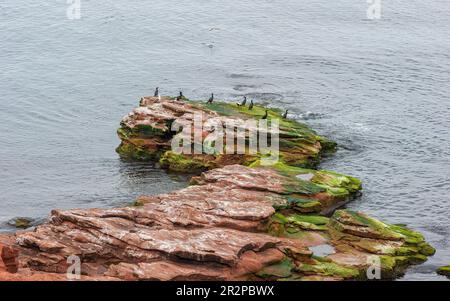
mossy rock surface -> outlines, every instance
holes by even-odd
[[[130,160],[143,161],[152,161],[158,158],[159,156],[159,151],[157,150],[151,149],[144,147],[135,145],[131,143],[124,141],[123,141],[116,150],[116,151],[120,156],[121,158]]]
[[[358,269],[343,266],[330,262],[324,262],[316,261],[316,264],[305,264],[301,263],[297,266],[295,270],[299,272],[303,273],[307,275],[309,274],[318,275],[340,277],[344,279],[354,279],[359,278],[360,274]]]
[[[275,170],[281,175],[289,179],[284,182],[284,191],[286,204],[277,208],[280,209],[292,208],[302,213],[317,213],[326,214],[331,210],[334,204],[342,204],[357,196],[362,188],[361,181],[353,177],[337,173],[304,168],[287,165],[281,161],[268,167]],[[260,160],[256,160],[249,166],[256,168],[261,167]]]
[[[311,215],[305,215],[295,214],[285,215],[277,211],[272,217],[270,223],[275,234],[278,230],[280,236],[283,236],[285,232],[292,234],[300,232],[303,230],[320,231],[326,231],[327,229],[328,218],[323,216]]]
[[[330,219],[321,215],[330,214],[338,207],[359,194],[362,188],[362,182],[357,178],[326,170],[315,170],[322,156],[336,150],[336,143],[319,135],[306,125],[290,119],[282,119],[282,110],[255,105],[252,110],[236,104],[214,101],[211,105],[204,102],[185,100],[190,109],[200,110],[208,116],[228,116],[245,120],[260,120],[267,110],[269,123],[277,118],[280,126],[279,141],[279,161],[267,167],[260,164],[265,157],[261,153],[249,154],[247,146],[245,155],[229,155],[218,153],[193,155],[187,154],[178,154],[169,150],[171,139],[175,133],[169,132],[172,122],[187,111],[175,109],[174,117],[162,122],[159,116],[166,116],[164,111],[153,120],[146,120],[147,124],[127,127],[124,123],[117,132],[122,142],[117,151],[124,158],[158,161],[163,168],[186,173],[196,173],[227,165],[239,164],[254,168],[269,168],[282,176],[278,186],[268,194],[277,195],[277,201],[273,203],[277,211],[270,219],[267,226],[267,232],[271,235],[299,240],[306,245],[314,245],[327,244],[340,250],[379,256],[381,264],[383,278],[394,278],[402,274],[404,268],[409,265],[423,262],[436,251],[425,241],[424,236],[402,225],[391,225],[370,217],[362,213],[349,210],[336,210]],[[254,276],[268,280],[337,279],[364,279],[365,262],[355,267],[329,258],[316,256],[306,249],[298,252],[285,251],[286,258],[259,271]],[[134,206],[143,205],[137,201]],[[154,144],[145,139],[151,139]]]
[[[10,220],[9,220],[7,224],[13,227],[21,229],[26,229],[32,226],[35,221],[34,219],[26,217],[17,217]]]
[[[167,151],[160,157],[159,162],[162,167],[167,168],[171,170],[179,172],[198,173],[198,172],[210,169],[214,167],[212,162],[208,160],[203,156],[188,156],[180,154],[175,153],[171,151]]]
[[[259,120],[265,114],[266,108],[268,111],[268,115],[267,119],[269,123],[274,119],[279,120],[279,147],[280,160],[286,164],[302,167],[314,167],[319,163],[321,154],[332,151],[336,149],[336,144],[325,137],[318,136],[316,132],[306,125],[290,119],[282,119],[282,110],[275,108],[267,108],[256,104],[251,111],[247,107],[239,106],[233,103],[215,101],[211,104],[201,101],[193,101],[185,99],[182,103],[187,103],[195,108],[206,112],[212,111],[222,116],[228,116],[245,120]],[[168,119],[164,122],[157,119],[146,124],[139,124],[127,126],[125,122],[121,122],[121,127],[118,131],[118,136],[123,142],[133,138],[150,138],[154,137],[164,138],[169,140],[176,134],[170,131],[172,123],[179,116],[176,112],[173,117]],[[131,155],[132,149],[123,150],[118,147],[118,152],[122,155],[126,152],[127,157],[142,160],[154,160],[159,158],[147,156],[140,154]],[[161,97],[166,100],[175,99],[172,97]],[[140,151],[137,147],[135,151]]]
[[[262,278],[268,278],[275,279],[286,278],[292,275],[292,270],[293,270],[295,266],[292,260],[288,258],[285,258],[285,259],[279,262],[272,265],[266,267],[259,271],[256,275]]]
[[[437,269],[437,273],[440,275],[446,276],[446,277],[450,278],[450,265],[446,266],[444,266]]]

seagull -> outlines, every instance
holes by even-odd
[[[252,99],[248,108],[250,110],[252,110],[254,105],[253,102],[253,101]]]
[[[268,115],[268,111],[266,108],[265,113],[265,115],[260,119],[267,119]]]
[[[181,101],[184,97],[182,93],[182,91],[180,91],[179,93],[179,97],[178,95],[176,99],[178,101]]]
[[[242,102],[240,103],[242,104],[237,103],[238,106],[245,106],[247,99],[245,95],[244,98]]]
[[[208,99],[207,103],[212,103],[214,99],[214,94],[212,93],[210,98]]]
[[[154,94],[154,97],[158,97],[159,95],[159,87],[156,87]]]
[[[288,114],[288,110],[286,108],[286,110],[282,116],[285,120],[286,119]]]

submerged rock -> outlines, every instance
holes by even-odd
[[[10,220],[9,220],[7,224],[13,227],[24,229],[31,227],[35,221],[35,220],[30,218],[24,217],[17,217]]]

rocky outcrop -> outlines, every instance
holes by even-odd
[[[395,278],[409,265],[423,262],[435,250],[425,242],[422,235],[402,226],[386,224],[361,213],[344,210],[335,210],[357,195],[362,188],[359,179],[332,172],[308,169],[304,166],[313,166],[325,148],[332,149],[334,144],[318,136],[305,126],[289,121],[292,127],[282,130],[281,140],[284,146],[279,163],[268,167],[260,164],[261,154],[245,155],[198,155],[194,156],[175,154],[168,150],[171,139],[170,124],[189,119],[193,111],[209,116],[232,116],[236,118],[253,118],[263,110],[258,106],[251,113],[235,105],[216,103],[206,106],[199,103],[176,101],[164,98],[160,100],[151,97],[142,99],[140,107],[124,118],[119,134],[123,142],[118,151],[125,156],[137,159],[152,159],[171,169],[184,170],[208,170],[192,177],[190,187],[160,195],[139,197],[130,207],[107,209],[52,210],[49,221],[36,227],[33,231],[24,231],[11,235],[0,235],[0,280],[67,280],[66,274],[74,262],[68,259],[79,258],[81,279],[88,280],[339,280],[368,278],[368,269],[379,268],[382,278]],[[271,110],[269,115],[280,114],[275,110]]]
[[[111,209],[83,209],[63,211],[53,210],[49,223],[38,226],[33,232],[16,233],[15,238],[3,242],[2,258],[9,273],[22,275],[24,269],[33,277],[62,277],[68,268],[67,258],[74,255],[81,259],[81,271],[87,279],[156,280],[200,279],[205,280],[278,279],[345,279],[364,278],[366,269],[371,263],[368,258],[373,255],[380,256],[383,278],[395,277],[406,265],[426,260],[426,255],[433,253],[432,248],[425,243],[422,236],[403,227],[385,224],[360,213],[338,210],[329,218],[323,216],[302,214],[291,206],[290,196],[305,192],[303,186],[296,190],[298,178],[290,178],[270,168],[254,168],[232,165],[202,173],[193,179],[195,185],[167,194],[139,198],[135,206]],[[316,254],[313,248],[318,246],[331,248],[330,254]]]
[[[142,160],[150,160],[159,161],[162,167],[177,171],[188,172],[200,171],[232,164],[239,164],[250,165],[259,159],[262,154],[252,154],[247,151],[244,155],[226,154],[177,155],[171,151],[171,139],[177,133],[171,130],[173,123],[190,127],[193,122],[194,116],[201,116],[201,134],[203,138],[217,130],[213,128],[208,130],[207,124],[214,118],[214,124],[227,125],[234,128],[233,132],[239,131],[245,121],[260,119],[265,113],[266,108],[255,105],[252,110],[238,105],[221,102],[215,102],[211,104],[186,100],[179,101],[166,97],[146,97],[141,100],[140,106],[123,118],[118,134],[122,142],[116,151],[124,158]],[[335,150],[336,143],[318,135],[308,127],[292,120],[282,119],[279,109],[268,109],[268,120],[275,119],[279,120],[279,147],[281,162],[291,166],[306,167],[314,167],[319,161],[322,154]],[[230,132],[224,132],[225,139]],[[249,138],[247,133],[247,145]]]
[[[446,266],[444,266],[437,269],[437,273],[440,275],[446,276],[446,277],[450,278],[450,265]]]

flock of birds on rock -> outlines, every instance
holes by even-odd
[[[236,103],[237,106],[241,107],[245,107],[247,102],[247,98],[245,95],[244,98],[241,103]],[[181,101],[184,97],[184,96],[181,90],[176,98],[177,101]],[[213,103],[214,99],[214,93],[211,93],[211,97],[207,100],[207,104],[209,104]],[[159,91],[159,87],[156,87],[154,94],[154,97],[158,97],[160,96]],[[253,100],[250,100],[250,103],[248,107],[248,110],[252,110],[254,106]],[[288,112],[287,108],[282,115],[283,119],[287,119]],[[268,109],[266,109],[264,115],[260,118],[263,119],[267,119],[268,115]]]

